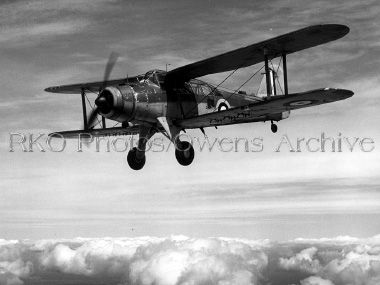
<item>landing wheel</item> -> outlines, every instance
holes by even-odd
[[[135,147],[129,151],[127,157],[127,161],[130,167],[134,170],[138,170],[142,169],[145,164],[146,160],[145,155],[140,159],[137,158],[137,148]]]
[[[187,166],[191,164],[194,158],[194,149],[192,145],[189,142],[185,141],[180,141],[177,145],[175,152],[176,160],[177,158],[178,163],[184,166]]]
[[[273,123],[271,125],[271,131],[274,133],[276,133],[278,129],[277,125]]]

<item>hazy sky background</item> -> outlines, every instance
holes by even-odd
[[[377,1],[113,1],[100,0],[38,1],[2,1],[0,12],[0,75],[2,88],[0,106],[1,120],[0,205],[0,238],[45,238],[87,236],[127,236],[184,234],[197,237],[220,236],[282,240],[299,237],[316,237],[346,235],[365,237],[379,233],[380,223],[379,87],[380,7]],[[207,129],[208,138],[223,137],[263,138],[265,151],[258,153],[209,151],[197,152],[192,166],[182,167],[176,162],[173,149],[166,153],[148,153],[145,168],[137,173],[126,164],[126,153],[95,153],[93,148],[77,154],[74,142],[62,153],[24,153],[18,148],[10,154],[8,144],[10,132],[42,133],[80,128],[82,118],[80,97],[76,95],[49,94],[42,90],[48,86],[98,80],[102,78],[107,57],[113,50],[122,55],[111,77],[116,78],[143,73],[154,68],[165,69],[166,62],[173,68],[310,25],[322,23],[336,23],[349,25],[351,32],[341,40],[290,55],[288,59],[290,92],[296,92],[325,87],[335,87],[353,90],[356,94],[350,99],[332,104],[293,112],[290,118],[279,123],[279,132],[272,135],[268,122]],[[298,137],[319,137],[323,131],[330,137],[344,136],[351,138],[374,138],[375,150],[366,154],[357,147],[352,153],[345,147],[342,153],[316,152],[290,153],[285,147],[278,153],[273,151],[286,133],[293,143]],[[262,65],[258,65],[239,71],[224,87],[236,88]],[[206,78],[213,83],[219,83],[223,74]],[[257,82],[253,82],[245,89],[257,91]],[[202,139],[202,133],[196,130],[189,133]]]

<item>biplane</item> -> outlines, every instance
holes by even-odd
[[[146,159],[145,153],[148,140],[156,133],[161,133],[174,143],[176,160],[182,165],[190,165],[194,158],[194,149],[190,142],[179,139],[180,132],[189,129],[199,129],[204,133],[204,128],[252,122],[271,122],[272,133],[277,131],[277,122],[289,117],[290,111],[302,108],[333,102],[351,97],[354,93],[350,90],[326,88],[297,93],[288,94],[287,55],[341,38],[350,31],[346,25],[330,24],[311,26],[219,55],[167,71],[155,69],[144,74],[115,80],[109,80],[110,74],[117,59],[117,55],[112,53],[106,66],[103,81],[48,87],[44,91],[56,93],[76,93],[81,95],[83,114],[83,129],[53,133],[58,136],[68,138],[78,138],[79,134],[87,133],[91,136],[130,135],[139,134],[137,146],[129,150],[127,160],[130,167],[135,170],[143,169]],[[198,79],[206,75],[231,71],[262,63],[265,94],[247,94],[238,90],[230,92]],[[86,101],[89,91],[97,94],[94,108],[87,116]],[[282,64],[282,89],[277,70],[271,63],[276,57]],[[106,119],[116,121],[122,125],[118,127],[106,127]]]

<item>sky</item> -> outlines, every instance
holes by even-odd
[[[0,239],[72,239],[78,237],[125,237],[186,235],[194,238],[225,237],[286,241],[290,239],[347,236],[367,238],[380,233],[380,211],[379,94],[380,7],[376,1],[152,1],[80,0],[57,1],[38,0],[34,1],[2,1],[0,5],[0,76],[3,90],[1,95],[0,152]],[[119,52],[120,58],[112,74],[112,79],[139,74],[155,68],[164,69],[167,63],[170,69],[314,24],[323,23],[347,24],[352,31],[340,40],[288,56],[290,93],[326,87],[345,88],[356,92],[352,98],[340,102],[292,112],[291,117],[278,123],[279,133],[271,134],[269,122],[205,129],[208,139],[235,138],[262,139],[264,149],[260,152],[245,152],[243,147],[237,151],[225,152],[218,149],[203,152],[195,145],[196,156],[191,166],[183,167],[176,162],[173,148],[163,152],[148,152],[145,168],[138,172],[131,170],[126,163],[127,152],[96,152],[93,147],[77,153],[75,142],[69,142],[64,152],[23,152],[17,145],[13,153],[9,151],[10,133],[36,134],[81,128],[81,99],[76,95],[52,94],[43,91],[47,86],[101,80],[107,58],[112,51]],[[309,152],[303,144],[300,152],[291,152],[286,144],[280,144],[285,135],[294,146],[298,138],[320,137],[322,133],[331,138],[343,138],[343,152],[324,151]],[[236,88],[262,65],[257,65],[238,71],[223,87]],[[374,149],[365,153],[357,143],[351,152],[346,141],[353,142],[357,138],[374,140]],[[219,74],[203,78],[217,85],[227,74]],[[244,87],[249,92],[257,91],[259,79]],[[202,132],[195,130],[187,133],[203,141]],[[88,95],[92,101],[96,95]]]

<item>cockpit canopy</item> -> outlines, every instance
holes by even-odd
[[[185,85],[191,92],[200,96],[209,95],[213,94],[214,95],[218,95],[218,92],[215,87],[205,82],[198,79],[192,79],[185,83]],[[147,72],[143,75],[140,77],[143,77],[143,80],[148,82],[159,86],[163,89],[165,89],[164,85],[165,79],[167,72],[162,70],[155,69]]]
[[[166,74],[166,71],[155,69],[156,70],[151,70],[146,73],[144,77],[144,80],[146,80],[163,88],[164,83]]]
[[[188,83],[190,87],[193,92],[194,93],[200,96],[202,96],[215,95],[216,91],[216,88],[209,84],[205,82],[198,79],[191,79]]]

